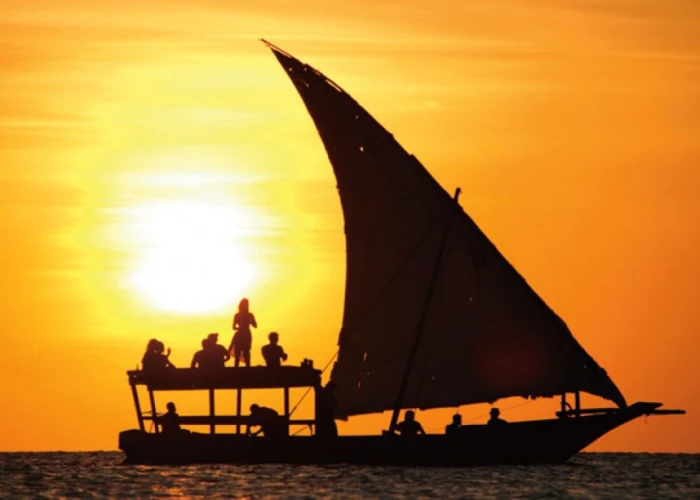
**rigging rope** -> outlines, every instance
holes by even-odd
[[[313,387],[308,387],[307,389],[293,408],[288,415],[291,416],[295,412],[298,407],[308,394]],[[337,356],[340,350],[337,350],[336,352],[330,359],[321,371],[322,376]]]
[[[368,317],[397,279],[411,260],[428,238],[428,237],[438,226],[442,220],[444,215],[448,213],[451,207],[449,205],[436,219],[434,224],[428,229],[415,246],[398,269],[380,292],[376,299],[369,307],[362,317],[348,334],[344,334],[340,340],[345,341],[350,339],[357,331],[361,325]]]
[[[420,239],[401,265],[380,292],[376,299],[369,307],[363,316],[351,330],[346,333],[341,334],[339,341],[344,342],[351,338],[358,330],[361,325],[367,318],[390,288],[420,248],[439,224],[442,220],[444,215],[448,213],[451,208],[449,205],[436,219],[435,223],[430,227]],[[301,397],[289,414],[291,416],[312,389],[310,386]],[[323,369],[321,374],[325,373],[330,364],[338,357],[340,346]]]
[[[526,400],[519,403],[502,409],[501,412],[504,413],[510,410],[529,404],[534,402],[534,400]],[[477,420],[482,420],[489,415],[490,409],[489,412],[479,414],[469,419],[463,421],[463,423],[476,421]],[[436,427],[432,428],[427,432],[430,432],[441,429],[443,427]],[[460,408],[462,407],[457,407],[455,414],[460,414]]]
[[[442,220],[443,216],[450,210],[448,206],[436,219],[435,223],[429,228],[409,254],[405,260],[380,292],[376,299],[369,307],[364,315],[352,329],[349,333],[341,335],[341,340],[345,341],[350,338],[356,333],[360,326],[373,310],[393,284],[429,236]],[[290,412],[290,417],[308,394],[312,388],[308,388]],[[336,358],[339,353],[339,348],[325,366],[322,371],[322,375]]]
[[[517,404],[501,409],[501,412],[505,412],[534,402],[534,398],[529,400],[526,400]],[[463,422],[470,422],[474,421],[478,419],[482,419],[486,416],[489,416],[490,409],[489,412],[480,414],[476,416],[466,420]]]
[[[295,436],[307,429],[308,426],[308,430],[309,429],[311,435],[313,435],[311,424],[308,424],[310,425],[302,427],[291,435],[291,436]]]
[[[395,273],[380,292],[375,301],[370,306],[364,315],[352,329],[347,334],[343,334],[340,338],[344,341],[350,338],[356,333],[360,326],[370,314],[404,269],[438,224],[442,220],[443,216],[450,208],[446,208],[445,211],[438,216],[435,222],[425,233]],[[290,417],[308,394],[312,388],[308,388],[290,412]],[[322,375],[330,365],[337,357],[339,353],[339,348],[330,359],[322,370]]]

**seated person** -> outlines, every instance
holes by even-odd
[[[409,410],[405,412],[404,421],[397,424],[396,429],[401,436],[406,436],[411,437],[419,435],[417,434],[425,435],[425,431],[423,430],[422,426],[419,422],[415,420],[415,414],[413,410]]]
[[[272,409],[254,404],[250,406],[250,413],[249,422],[246,431],[246,436],[257,435],[262,432],[265,437],[281,437],[286,434],[282,420],[277,412]],[[250,428],[254,426],[260,426],[260,429],[252,433]]]
[[[506,424],[507,422],[499,417],[500,413],[499,409],[495,407],[493,407],[490,411],[490,418],[488,422],[488,425],[499,425]]]
[[[172,402],[168,402],[166,406],[168,411],[160,418],[160,422],[162,429],[163,434],[168,435],[176,434],[181,431],[179,423],[179,415],[177,414],[175,404]]]
[[[262,354],[267,366],[270,367],[281,367],[281,361],[286,361],[288,356],[284,351],[282,347],[278,344],[279,336],[277,332],[271,332],[268,337],[270,342],[269,344],[262,347]]]
[[[169,369],[173,369],[176,367],[168,360],[171,353],[170,347],[164,355],[165,348],[163,342],[159,341],[156,339],[152,339],[148,342],[146,351],[142,359],[142,368],[144,372],[151,373],[155,373],[162,372]]]
[[[228,350],[223,346],[218,343],[218,333],[211,333],[201,342],[202,350],[196,352],[192,360],[191,368],[197,368],[209,370],[217,370],[225,367],[225,363],[230,357]]]
[[[452,418],[452,423],[448,424],[445,429],[445,433],[449,435],[457,433],[462,426],[462,420],[461,415],[455,414]]]
[[[192,359],[190,368],[201,368],[206,356],[205,348],[206,348],[209,342],[206,338],[201,341],[202,350],[196,351]]]

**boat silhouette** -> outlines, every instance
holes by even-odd
[[[319,430],[319,410],[324,405],[320,371],[307,362],[300,367],[225,368],[206,373],[193,369],[176,369],[161,373],[128,372],[140,429],[121,432],[119,443],[130,463],[276,462],[289,463],[348,463],[394,465],[454,465],[562,463],[609,431],[643,415],[682,414],[684,410],[664,410],[661,403],[639,402],[630,405],[605,370],[583,349],[562,320],[527,283],[459,205],[459,188],[453,196],[443,189],[416,158],[404,150],[391,134],[334,81],[264,39],[296,88],[316,126],[334,170],[345,222],[347,268],[344,312],[336,359],[331,374],[335,398],[334,419],[392,410],[388,431],[374,436],[293,435],[289,430],[303,426]],[[561,398],[561,410],[551,419],[508,423],[504,425],[467,425],[447,434],[408,437],[396,435],[400,410],[442,408],[495,401],[512,396],[527,398]],[[209,392],[209,415],[180,417],[180,424],[209,426],[209,433],[181,432],[171,436],[160,432],[153,391],[198,390]],[[251,420],[241,412],[241,390],[275,388],[284,391],[283,435],[272,438],[247,436],[240,429]],[[316,393],[316,417],[308,420],[293,420],[289,406],[289,388],[308,387]],[[216,415],[215,392],[237,391],[236,415]],[[580,393],[597,395],[616,404],[609,408],[581,408]],[[151,415],[142,413],[137,387],[148,388]],[[220,425],[236,425],[236,433],[216,433]],[[154,432],[146,432],[147,421],[153,422]]]

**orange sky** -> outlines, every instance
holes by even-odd
[[[124,371],[138,364],[148,339],[156,336],[172,347],[174,364],[186,367],[205,332],[218,331],[230,341],[230,317],[240,296],[248,296],[261,326],[254,338],[254,358],[268,330],[278,330],[294,365],[307,356],[323,366],[333,353],[341,320],[344,282],[343,221],[332,172],[311,120],[279,64],[257,39],[264,36],[330,76],[344,87],[421,160],[448,191],[462,186],[461,204],[527,280],[568,323],[578,340],[607,370],[630,401],[650,400],[688,409],[688,415],[635,421],[598,441],[592,450],[700,452],[699,299],[700,209],[700,4],[694,0],[489,1],[485,2],[362,0],[339,5],[324,1],[176,2],[161,0],[4,0],[0,9],[0,230],[3,236],[0,282],[4,345],[1,354],[0,450],[116,449],[118,431],[137,426]],[[354,418],[340,432],[380,432],[389,416]],[[550,413],[557,402],[545,401],[503,412],[510,419]],[[441,429],[452,410],[418,413],[426,429]],[[462,407],[465,420],[483,418],[487,406]],[[515,400],[499,403],[503,410],[521,403]]]

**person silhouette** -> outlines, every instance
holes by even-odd
[[[406,437],[411,437],[419,435],[417,434],[425,435],[425,432],[422,426],[419,422],[415,420],[415,412],[411,410],[407,410],[404,415],[404,421],[397,424],[396,429],[400,435]]]
[[[250,366],[250,353],[252,342],[251,326],[257,328],[257,323],[255,317],[249,310],[249,302],[247,298],[243,298],[239,303],[238,312],[234,315],[232,326],[234,333],[231,343],[229,347],[229,351],[234,358],[234,366],[238,368],[241,357],[246,366]]]
[[[281,366],[281,361],[286,361],[288,357],[281,346],[278,344],[279,338],[279,334],[276,332],[271,332],[268,336],[270,343],[267,345],[263,346],[261,352],[267,366],[275,368]]]
[[[146,350],[142,359],[142,368],[145,373],[161,373],[166,370],[176,368],[169,360],[171,352],[169,347],[166,354],[164,353],[165,349],[163,342],[156,339],[152,339],[148,342]]]
[[[168,402],[166,406],[168,411],[161,417],[160,422],[162,427],[162,431],[164,435],[172,435],[177,433],[181,431],[179,420],[179,415],[177,414],[175,404],[172,402]]]
[[[210,370],[217,370],[225,367],[225,362],[230,358],[228,350],[223,346],[218,343],[218,333],[210,333],[202,342],[202,350],[196,352],[191,363],[191,367]]]
[[[201,341],[202,349],[196,352],[193,357],[190,367],[193,368],[201,368],[206,365],[206,355],[207,357],[206,348],[210,342],[207,337]]]
[[[488,421],[488,425],[499,425],[506,424],[508,423],[504,419],[500,418],[500,411],[498,408],[494,407],[490,409],[490,418]]]
[[[462,426],[462,420],[461,415],[455,414],[452,418],[452,422],[446,426],[445,431],[448,435],[457,433]]]
[[[280,437],[284,435],[282,423],[278,413],[273,409],[255,404],[250,405],[250,415],[246,431],[246,435],[253,436],[260,434],[262,432],[265,437],[269,438]],[[251,432],[251,427],[260,426],[257,431]]]
[[[207,359],[214,368],[223,368],[230,357],[229,351],[222,345],[218,343],[218,333],[214,332],[209,334],[207,338],[208,342],[207,348],[205,350],[207,353]]]

